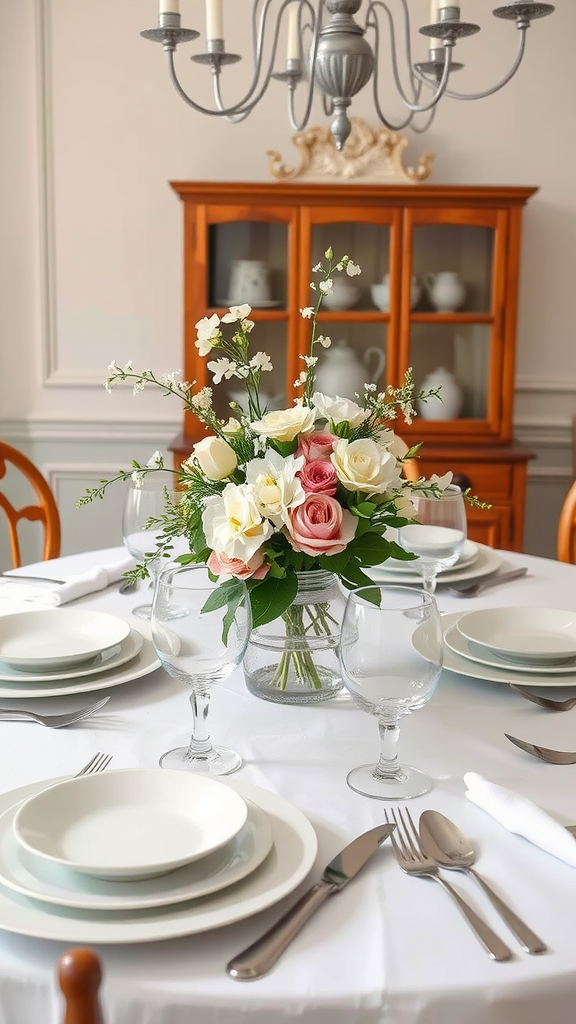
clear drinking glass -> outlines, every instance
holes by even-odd
[[[437,573],[455,564],[460,556],[467,536],[467,523],[464,499],[460,488],[450,484],[437,498],[416,494],[410,495],[414,505],[416,522],[411,522],[398,530],[398,543],[406,550],[420,556],[410,565],[422,575],[424,590],[432,594],[436,588]]]
[[[171,676],[191,688],[190,701],[193,717],[193,729],[189,746],[169,750],[159,760],[161,767],[220,775],[232,773],[242,766],[242,757],[237,753],[222,746],[213,746],[208,729],[211,686],[229,677],[243,659],[251,629],[251,610],[247,587],[243,581],[228,580],[224,591],[211,581],[205,565],[172,566],[162,571],[157,581],[154,593],[151,621],[152,641],[163,666]],[[229,600],[223,604],[221,598],[225,591]]]
[[[162,530],[158,525],[147,528],[150,519],[159,519],[166,510],[166,480],[159,475],[145,477],[140,483],[132,479],[128,482],[124,503],[122,528],[124,544],[130,553],[141,562],[147,554],[155,550]],[[157,577],[164,564],[161,558],[151,559],[148,565],[152,586]],[[142,619],[150,619],[153,604],[149,603],[132,608],[132,614]],[[168,490],[170,500],[176,499],[176,492]]]
[[[375,585],[355,589],[348,597],[341,635],[340,660],[344,685],[360,708],[378,719],[381,742],[380,760],[375,764],[365,764],[354,769],[347,775],[347,784],[356,792],[375,799],[390,800],[408,799],[426,793],[432,786],[431,780],[423,771],[400,764],[397,757],[400,718],[421,708],[433,694],[442,666],[443,639],[438,609],[433,595],[407,587]]]

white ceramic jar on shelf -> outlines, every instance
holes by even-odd
[[[440,400],[431,397],[427,402],[417,401],[418,414],[425,420],[449,420],[458,418],[462,409],[464,396],[461,388],[453,374],[444,367],[438,367],[423,380],[421,388],[424,392],[440,387]]]

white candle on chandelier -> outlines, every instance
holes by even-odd
[[[208,40],[220,39],[224,39],[223,24],[222,0],[206,0],[206,32]]]
[[[430,0],[430,24],[436,24],[440,19],[440,9],[453,5],[447,0]],[[441,49],[443,46],[443,38],[429,37],[429,49]]]
[[[159,13],[162,14],[170,13],[179,14],[179,0],[159,0]]]
[[[287,60],[295,60],[299,59],[300,53],[300,48],[298,30],[298,6],[294,3],[289,9],[288,31]]]

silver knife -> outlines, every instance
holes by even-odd
[[[382,824],[362,834],[345,847],[324,869],[321,881],[308,890],[282,918],[257,940],[239,954],[230,960],[226,968],[229,975],[236,980],[250,980],[260,977],[269,971],[315,911],[323,904],[327,897],[341,890],[359,871],[395,828],[395,824]]]

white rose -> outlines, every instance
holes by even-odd
[[[218,481],[227,477],[237,468],[237,457],[231,446],[221,438],[214,436],[208,436],[193,446],[193,455],[197,460],[208,479]]]
[[[378,443],[382,445],[393,454],[396,458],[401,459],[408,453],[409,447],[403,439],[396,435],[393,430],[386,428],[380,431],[377,439]]]
[[[339,439],[336,443],[331,457],[338,479],[347,490],[360,491],[371,494],[381,494],[393,486],[400,486],[400,469],[394,456],[372,439],[361,439],[350,442],[345,439]]]
[[[324,418],[330,420],[336,425],[342,422],[348,422],[353,428],[358,426],[369,416],[369,411],[361,408],[357,403],[339,396],[334,397],[325,395],[319,392],[315,392],[312,397],[312,402],[317,412],[317,418]]]
[[[251,423],[251,428],[257,433],[265,437],[281,442],[289,442],[293,440],[300,434],[306,434],[313,431],[315,417],[314,410],[301,404],[297,404],[293,407],[288,409],[269,412],[259,420]]]
[[[224,554],[230,558],[237,558],[247,563],[274,531],[272,524],[260,515],[255,502],[251,487],[246,484],[237,485],[229,483],[221,495],[215,495],[205,499],[202,520],[207,545],[218,554]]]

